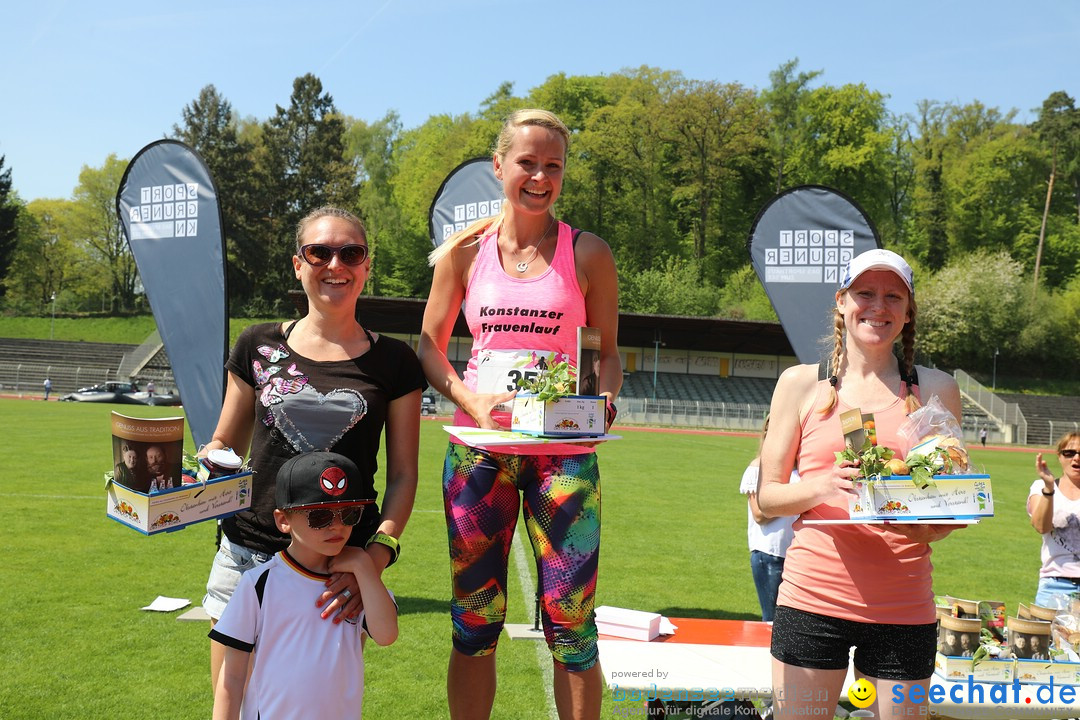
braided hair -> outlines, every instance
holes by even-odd
[[[909,298],[909,320],[903,327],[900,338],[902,351],[901,366],[901,378],[906,387],[905,407],[909,415],[922,405],[912,390],[915,380],[915,332],[917,309],[915,298],[912,294]],[[823,406],[817,411],[822,414],[828,414],[835,406],[838,401],[837,387],[838,381],[838,373],[845,357],[845,328],[844,315],[834,307],[833,340],[833,347],[828,366],[829,371],[828,380],[831,387]],[[847,292],[846,288],[841,294]]]

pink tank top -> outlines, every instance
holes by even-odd
[[[513,277],[504,270],[499,257],[496,232],[482,238],[466,290],[464,312],[473,340],[471,354],[463,379],[465,386],[475,392],[504,392],[515,388],[514,380],[524,374],[536,372],[546,363],[565,361],[576,366],[577,327],[588,325],[584,297],[577,279],[571,226],[559,221],[557,245],[551,264],[543,274],[529,278]],[[565,443],[527,446],[498,446],[498,452],[514,454],[578,454],[593,450]],[[473,426],[477,424],[465,413],[457,408],[454,418],[454,425]],[[496,411],[492,416],[506,427],[510,426],[509,413]]]
[[[848,518],[846,497],[837,496],[803,513],[794,524],[794,539],[788,550],[777,604],[809,612],[853,621],[912,625],[935,622],[931,574],[930,545],[923,543],[913,543],[879,525],[806,525],[806,519]],[[839,402],[827,416],[816,411],[829,387],[827,381],[820,381],[814,408],[804,423],[796,464],[804,481],[835,470],[835,452],[843,450],[844,444],[839,414],[850,408]],[[885,408],[861,407],[862,412],[874,414],[879,445],[884,445],[903,457],[909,450],[909,443],[897,432],[907,415],[903,398],[898,398]]]

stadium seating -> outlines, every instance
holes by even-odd
[[[1041,396],[1022,394],[996,393],[1006,403],[1017,403],[1028,423],[1027,436],[1028,445],[1053,446],[1064,432],[1077,429],[1074,423],[1080,423],[1080,397],[1064,396]]]
[[[776,379],[760,378],[728,377],[667,373],[656,373],[655,399],[666,400],[741,403],[769,405]],[[640,371],[625,374],[621,397],[649,399],[653,398],[653,373]]]
[[[82,387],[113,379],[125,353],[134,349],[136,345],[65,341],[58,341],[0,338],[0,384],[4,392],[39,393],[46,373],[52,381],[54,395],[70,392]]]

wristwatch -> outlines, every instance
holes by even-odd
[[[378,532],[369,539],[365,547],[369,547],[373,544],[379,544],[383,545],[389,549],[391,554],[390,560],[387,564],[388,567],[396,562],[400,553],[400,545],[399,540],[386,533]]]

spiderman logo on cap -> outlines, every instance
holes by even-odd
[[[346,491],[348,482],[346,472],[340,468],[335,466],[331,466],[324,470],[320,477],[320,485],[324,492],[331,496],[337,496],[341,495]]]

